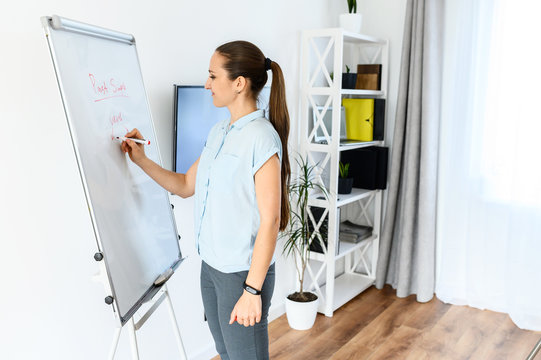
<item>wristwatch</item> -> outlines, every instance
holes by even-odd
[[[248,292],[253,295],[261,295],[261,290],[258,290],[252,287],[244,282],[243,283],[243,288]]]

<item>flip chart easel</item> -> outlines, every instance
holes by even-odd
[[[107,295],[104,301],[111,307],[118,323],[109,358],[114,357],[122,328],[127,324],[130,335],[133,358],[138,360],[136,333],[163,302],[167,302],[182,360],[186,358],[170,297],[165,283],[183,260],[178,242],[178,233],[168,193],[128,159],[120,149],[118,138],[135,127],[141,130],[150,142],[145,147],[146,155],[158,164],[162,163],[157,144],[155,131],[145,90],[134,39],[131,35],[55,16],[41,18],[50,52],[83,187],[98,251],[94,256],[100,270],[95,279],[103,283]],[[136,322],[133,317],[146,302],[151,308]]]

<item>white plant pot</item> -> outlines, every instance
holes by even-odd
[[[286,313],[288,322],[290,327],[296,330],[307,330],[311,328],[314,324],[317,313],[318,306],[319,302],[319,298],[313,301],[309,302],[301,302],[291,301],[286,296]]]
[[[348,13],[344,14],[340,14],[339,17],[339,26],[344,29],[348,31],[356,33],[360,33],[361,32],[362,20],[362,14],[354,13]]]

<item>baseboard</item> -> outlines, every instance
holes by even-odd
[[[284,314],[285,314],[285,303],[283,302],[280,304],[276,304],[278,305],[272,306],[269,310],[268,321],[270,322],[278,318]]]

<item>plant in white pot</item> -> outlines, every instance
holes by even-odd
[[[361,32],[362,20],[362,15],[357,13],[357,0],[347,0],[348,9],[349,13],[339,15],[339,21],[340,27],[348,31],[359,33]]]
[[[304,279],[306,267],[309,258],[311,241],[318,241],[317,238],[320,234],[314,227],[309,225],[309,210],[308,201],[310,193],[314,191],[321,192],[324,197],[327,197],[326,189],[318,183],[314,181],[314,171],[316,166],[309,165],[307,160],[300,157],[296,160],[299,167],[299,174],[297,178],[291,182],[288,189],[290,198],[290,221],[287,228],[281,233],[281,237],[286,239],[284,243],[283,253],[287,256],[293,255],[298,278],[299,290],[287,296],[286,301],[286,314],[290,327],[297,330],[305,330],[310,329],[313,325],[316,317],[319,300],[316,294],[305,290],[304,285]]]

